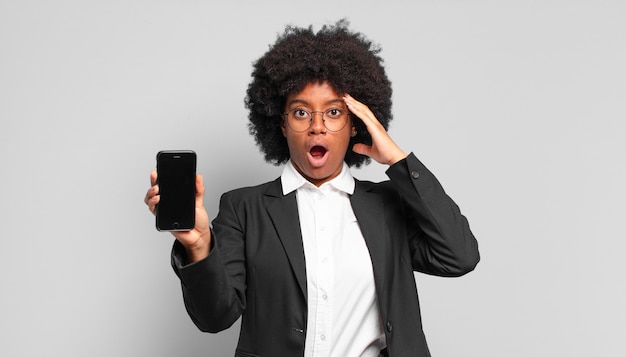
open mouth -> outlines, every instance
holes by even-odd
[[[316,158],[320,158],[324,156],[326,154],[327,150],[327,149],[321,146],[315,146],[311,148],[309,152],[312,157]]]

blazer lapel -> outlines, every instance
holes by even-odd
[[[378,291],[383,291],[385,279],[385,267],[386,241],[385,218],[383,202],[379,195],[369,192],[363,183],[356,179],[355,193],[350,196],[351,205],[366,243],[369,250],[372,262],[375,280]]]
[[[266,193],[267,210],[276,231],[290,262],[293,271],[304,297],[305,301],[307,297],[306,269],[304,251],[297,207],[296,192],[294,191],[285,196],[282,192],[280,177],[272,183]]]

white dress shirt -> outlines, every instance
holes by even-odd
[[[296,190],[298,209],[306,264],[308,313],[305,348],[305,357],[350,357],[354,356],[369,357],[377,357],[382,349],[387,347],[379,310],[370,255],[350,203],[348,194],[354,194],[355,182],[345,162],[339,176],[318,187],[307,181],[289,162],[284,168],[281,176],[282,188],[285,195]]]

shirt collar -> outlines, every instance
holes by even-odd
[[[281,180],[283,195],[285,195],[306,185],[312,185],[309,181],[304,178],[295,168],[292,162],[290,160],[284,167],[281,176]],[[355,181],[346,163],[344,161],[343,164],[342,169],[339,175],[330,181],[323,184],[322,186],[330,185],[336,189],[344,192],[350,195],[354,193],[355,185]]]

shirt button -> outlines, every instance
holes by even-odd
[[[328,300],[328,297],[325,293],[322,297],[323,300],[326,301]]]
[[[326,337],[323,333],[320,337],[321,340],[324,341],[326,340]]]
[[[419,172],[415,171],[412,171],[411,174],[411,176],[415,179],[419,178]]]
[[[389,320],[386,324],[387,331],[390,333],[392,332],[393,328],[393,327],[390,321]]]

